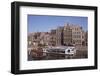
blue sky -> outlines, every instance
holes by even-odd
[[[28,15],[28,30],[29,34],[31,32],[47,32],[51,30],[52,29],[56,29],[58,25],[59,26],[64,26],[65,23],[77,24],[81,26],[82,26],[82,28],[86,31],[88,28],[87,29],[88,25],[87,27],[88,23],[88,18],[86,17],[70,16],[54,16],[40,15]]]

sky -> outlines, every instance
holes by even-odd
[[[82,26],[83,30],[87,31],[88,29],[88,25],[87,27],[88,23],[88,17],[84,17],[72,16],[57,16],[43,15],[28,15],[28,31],[29,33],[34,32],[49,32],[51,29],[55,29],[59,26],[64,26],[65,23],[77,24],[81,26]]]

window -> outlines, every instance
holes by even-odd
[[[69,48],[67,52],[70,53],[70,49]]]

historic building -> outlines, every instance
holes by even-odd
[[[80,25],[75,25],[71,24],[70,27],[72,30],[72,44],[77,45],[82,45],[83,35],[83,31],[82,27],[78,26]]]
[[[56,30],[56,45],[82,45],[83,42],[87,43],[86,42],[85,38],[86,38],[84,30],[82,29],[83,28],[78,25],[70,24],[68,23],[66,24],[62,27],[58,27]]]
[[[69,25],[65,26],[64,25],[63,34],[63,45],[72,45],[72,30]]]
[[[63,27],[58,27],[56,30],[56,46],[64,45],[63,44]]]
[[[56,30],[54,29],[52,29],[50,33],[50,41],[49,45],[52,46],[56,46]]]
[[[63,26],[60,26],[55,29],[51,29],[51,31],[49,32],[37,32],[29,34],[28,35],[28,44],[31,45],[36,45],[40,44],[46,46],[63,46],[78,45],[87,45],[88,43],[87,44],[88,40],[88,32],[85,32],[80,25],[70,24],[68,23]]]

